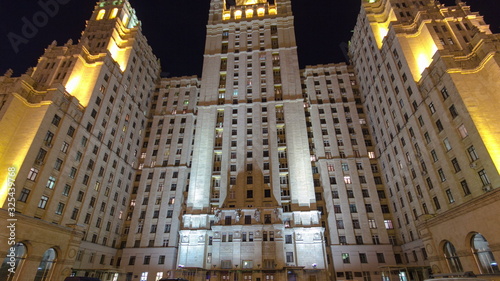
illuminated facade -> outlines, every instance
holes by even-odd
[[[411,265],[431,264],[433,273],[472,271],[476,273],[499,273],[494,256],[498,257],[497,219],[492,215],[498,212],[499,162],[498,146],[499,132],[495,110],[500,105],[499,94],[500,84],[496,78],[500,70],[498,34],[492,34],[480,15],[472,12],[463,2],[449,8],[432,1],[404,1],[378,0],[363,3],[350,47],[350,53],[360,85],[366,111],[377,148],[377,153],[391,201],[391,209],[397,222],[397,242],[401,247],[403,263]]]
[[[15,276],[4,274],[7,267],[1,267],[3,280],[36,280],[62,280],[74,271],[79,273],[94,272],[112,277],[120,272],[116,267],[124,224],[143,140],[149,108],[159,72],[159,64],[141,31],[134,11],[127,1],[101,2],[97,5],[78,43],[69,42],[59,47],[55,42],[48,47],[35,68],[18,78],[13,78],[10,74],[2,77],[2,105],[0,126],[5,133],[1,138],[1,166],[6,172],[8,167],[16,167],[16,204],[18,229],[16,239],[21,249],[25,249],[24,255],[20,255],[18,270]],[[2,208],[2,227],[5,228],[7,212]],[[6,252],[7,243],[2,244],[2,254]],[[2,195],[2,205],[5,199]]]
[[[305,279],[328,280],[324,231],[314,186],[311,157],[312,148],[309,144],[303,95],[295,43],[290,1],[238,1],[232,4],[212,1],[210,11],[203,73],[198,104],[197,129],[194,145],[190,180],[185,213],[182,217],[177,265],[182,274],[192,274],[219,280],[237,278],[242,280]]]
[[[500,176],[499,129],[495,124],[495,109],[500,107],[499,36],[491,33],[481,17],[462,3],[447,8],[433,1],[379,0],[363,1],[350,47],[352,66],[341,63],[299,68],[290,0],[211,0],[202,78],[192,77],[159,78],[160,65],[141,32],[141,25],[128,1],[99,1],[78,43],[50,44],[34,69],[17,78],[9,72],[0,78],[0,170],[16,167],[15,187],[17,230],[15,258],[18,273],[9,275],[7,258],[0,269],[0,280],[62,280],[71,274],[100,277],[103,281],[156,280],[166,277],[194,280],[310,280],[380,280],[384,266],[411,266],[408,278],[421,281],[430,265],[434,273],[472,271],[477,274],[498,272],[494,255],[498,255],[497,222]],[[0,173],[1,229],[7,227],[8,174]],[[0,245],[0,255],[8,255],[7,243]]]

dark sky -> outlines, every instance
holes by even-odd
[[[29,66],[34,66],[46,47],[55,39],[60,45],[71,38],[76,42],[84,28],[86,19],[90,17],[96,0],[0,0],[0,76],[9,68],[15,69],[15,76],[22,74]],[[161,59],[163,71],[173,76],[192,75],[200,75],[205,39],[205,28],[208,17],[209,0],[130,0],[143,24],[143,30],[153,48],[154,53]],[[300,62],[300,66],[346,61],[342,45],[349,41],[361,0],[292,0]],[[500,31],[499,6],[498,0],[468,0],[473,11],[479,11],[484,15],[492,30],[497,33]],[[18,45],[18,52],[15,51],[6,34],[23,35],[22,29],[27,19],[32,23],[35,16],[41,27],[31,33],[23,43]],[[39,2],[53,2],[58,1],[67,4],[59,4],[58,11],[45,18],[41,14],[42,9],[38,3]],[[455,4],[455,0],[443,0],[442,3],[449,5]]]

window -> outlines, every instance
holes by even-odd
[[[286,252],[286,262],[289,263],[293,263],[294,261],[294,259],[293,252]]]
[[[393,225],[392,220],[384,220],[384,224],[386,229],[394,229]]]
[[[439,201],[437,197],[433,197],[433,201],[436,209],[438,210],[441,209]]]
[[[445,101],[449,96],[449,94],[446,88],[447,87],[443,87],[441,91],[442,96]]]
[[[452,117],[452,118],[456,118],[458,115],[458,113],[454,105],[452,105],[449,109],[450,113]]]
[[[479,157],[474,147],[475,146],[470,146],[467,150],[468,153],[470,158],[471,162],[473,162],[479,159]]]
[[[64,203],[59,202],[57,208],[55,212],[56,214],[61,215],[64,209],[65,205]]]
[[[67,153],[68,147],[69,149],[69,144],[67,142],[63,142],[63,144],[61,148],[61,150],[63,153]]]
[[[480,171],[479,170],[478,174],[483,184],[483,186],[489,185],[491,183],[487,175],[485,170],[484,169]]]
[[[448,202],[451,203],[455,202],[453,195],[450,189],[448,189],[447,188],[446,193],[448,200]]]
[[[458,131],[460,135],[462,138],[462,139],[467,137],[468,136],[468,132],[466,128],[465,129],[465,125],[461,124],[463,125],[461,125],[458,127]]]
[[[341,205],[334,205],[334,212],[337,213],[342,213]]]
[[[436,110],[434,104],[431,102],[429,105],[430,112],[432,113],[432,114],[436,112]]]
[[[37,271],[35,275],[35,281],[42,281],[49,280],[52,273],[52,270],[51,270],[54,266],[56,262],[57,256],[57,252],[52,248],[50,248],[43,254],[42,259],[38,267]]]
[[[57,115],[54,115],[52,122],[53,125],[58,126],[59,126],[61,119],[62,118]]]
[[[446,177],[443,170],[442,169],[438,169],[438,174],[440,178],[440,179],[442,182],[446,181]]]
[[[363,245],[364,243],[363,244],[363,240],[362,236],[357,235],[356,237],[355,235],[356,244],[359,245]]]
[[[452,164],[454,168],[455,172],[457,172],[461,171],[461,169],[459,165],[458,160],[455,158],[454,157],[451,161]]]
[[[376,256],[377,254],[377,259],[378,263],[385,263],[385,258],[383,253],[377,253]]]
[[[46,188],[53,189],[55,185],[56,180],[55,177],[51,176],[50,176],[46,185]]]
[[[58,158],[57,158],[55,163],[54,168],[56,171],[60,171],[63,163],[63,160],[62,160]]]
[[[46,206],[49,199],[50,198],[44,195],[43,194],[38,204],[38,208],[45,209]]]
[[[343,220],[336,220],[336,225],[338,229],[342,229],[346,228],[344,226]]]
[[[44,160],[47,153],[48,152],[43,149],[40,149],[37,155],[36,159],[36,163],[41,165]]]
[[[35,168],[31,168],[29,173],[28,174],[28,180],[35,181],[36,178],[39,172],[39,170]]]
[[[344,264],[349,264],[350,262],[350,258],[349,253],[342,253],[342,260]]]
[[[349,207],[351,213],[357,213],[357,209],[355,204],[350,204]]]
[[[344,176],[344,180],[345,184],[352,184],[351,177],[349,176]]]
[[[443,143],[445,147],[446,150],[449,151],[452,149],[451,145],[448,139],[449,138],[445,138],[443,141]]]
[[[67,134],[68,136],[73,137],[73,136],[75,132],[75,128],[71,126],[68,128]]]
[[[437,120],[436,122],[436,126],[439,132],[443,131],[444,129],[444,128],[440,120]]]
[[[371,229],[375,229],[377,228],[376,223],[377,222],[373,219],[370,219],[368,220],[369,224],[369,228]]]

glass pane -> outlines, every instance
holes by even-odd
[[[9,252],[5,258],[0,269],[0,281],[8,281],[13,280],[15,271],[19,271],[20,269],[21,261],[25,258],[26,252],[26,246],[22,243],[18,243],[13,247],[15,248],[14,255]],[[14,269],[14,272],[11,271]]]
[[[490,248],[487,240],[482,235],[478,233],[473,236],[472,241],[472,246],[475,253],[478,266],[482,274],[491,273],[496,273],[500,272],[496,261]]]

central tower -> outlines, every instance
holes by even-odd
[[[211,4],[204,59],[204,64],[198,109],[197,130],[194,145],[191,175],[185,214],[182,219],[178,263],[180,268],[201,270],[224,278],[236,275],[246,279],[263,280],[293,278],[300,280],[314,276],[319,280],[327,280],[324,243],[324,230],[320,222],[321,213],[317,210],[310,150],[304,104],[290,1],[245,1],[213,0]]]

